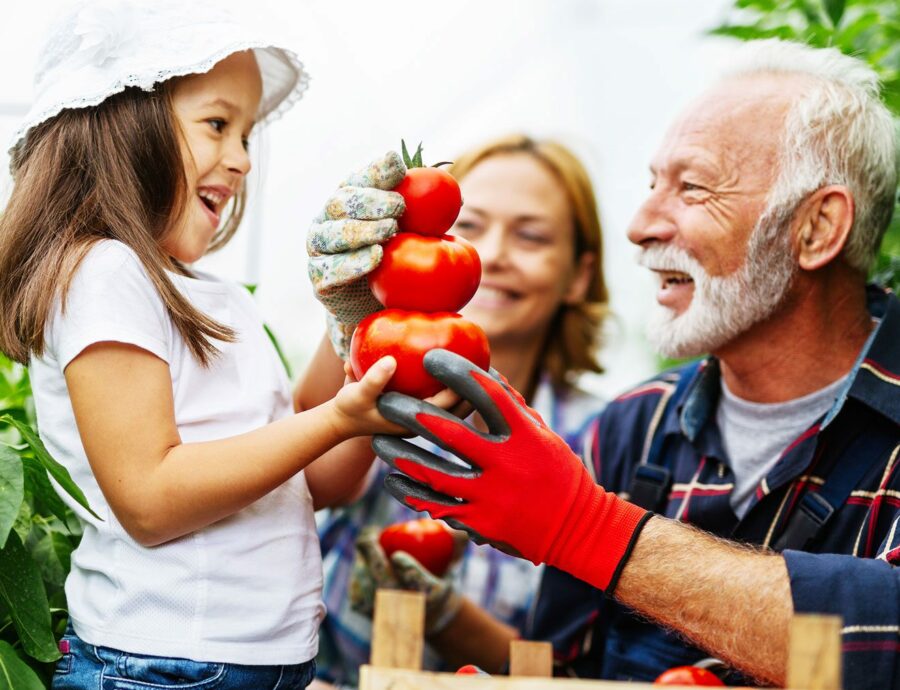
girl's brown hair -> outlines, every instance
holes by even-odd
[[[0,349],[15,360],[26,364],[31,355],[42,356],[45,346],[45,326],[57,297],[65,310],[65,295],[80,261],[94,244],[106,238],[121,241],[135,252],[162,299],[169,314],[194,357],[205,366],[217,352],[211,340],[234,341],[234,331],[201,313],[177,289],[167,271],[189,272],[165,254],[159,245],[166,232],[174,231],[189,201],[181,134],[171,103],[173,79],[148,92],[133,86],[93,107],[66,110],[32,129],[12,153],[10,168],[15,182],[11,196],[0,220],[0,312],[5,316],[0,324]],[[230,217],[214,236],[209,251],[220,248],[233,236],[244,208],[244,188],[235,199]]]
[[[556,386],[570,385],[574,375],[583,372],[603,372],[597,359],[602,323],[608,313],[608,295],[602,268],[602,232],[597,202],[589,176],[582,163],[568,148],[558,142],[549,139],[537,140],[521,134],[515,134],[496,139],[460,155],[447,170],[460,180],[481,162],[496,155],[527,154],[543,165],[559,180],[569,199],[575,235],[575,262],[585,253],[590,252],[596,256],[596,266],[583,302],[574,305],[562,304],[551,322],[540,362],[542,369],[550,375],[552,383]]]

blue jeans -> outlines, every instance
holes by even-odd
[[[313,660],[301,664],[280,666],[253,666],[223,663],[200,662],[184,659],[146,656],[88,644],[77,637],[70,626],[59,644],[63,655],[57,664],[52,685],[53,690],[158,690],[162,688],[175,688],[185,690],[304,690],[315,676],[315,664]]]

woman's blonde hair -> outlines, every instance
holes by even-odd
[[[598,207],[590,178],[583,164],[569,149],[560,143],[549,139],[534,139],[522,134],[514,134],[488,142],[459,156],[447,170],[461,181],[477,164],[496,155],[523,154],[531,156],[553,174],[563,187],[568,198],[573,220],[575,254],[572,261],[577,262],[584,253],[591,252],[596,256],[596,265],[584,301],[577,304],[561,304],[550,325],[547,338],[540,361],[541,369],[549,374],[555,387],[570,385],[573,377],[582,372],[603,372],[597,356],[602,324],[608,312],[608,295],[602,268],[602,232]]]
[[[175,227],[189,201],[181,134],[171,101],[173,79],[147,92],[133,86],[93,107],[68,109],[32,129],[12,153],[10,167],[14,180],[12,195],[0,219],[0,312],[5,316],[0,324],[0,349],[15,360],[26,364],[31,355],[42,356],[45,346],[45,326],[57,297],[64,308],[67,290],[80,261],[94,244],[106,238],[121,241],[135,252],[160,295],[173,322],[195,358],[206,366],[217,351],[211,340],[232,341],[235,333],[198,310],[178,291],[167,271],[173,269],[188,273],[163,252],[159,241]],[[220,248],[233,236],[244,209],[244,187],[236,197],[230,216],[213,238],[209,250]]]

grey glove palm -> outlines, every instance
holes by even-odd
[[[328,326],[329,336],[337,354],[343,359],[348,357],[350,339],[356,325],[364,318],[383,307],[370,292],[366,276],[378,266],[383,255],[382,244],[398,232],[397,219],[406,208],[402,196],[390,190],[397,186],[406,174],[406,167],[398,153],[391,152],[347,178],[329,200],[321,214],[313,221],[307,237],[308,271],[316,296],[329,311]]]
[[[424,593],[426,614],[425,631],[427,635],[433,635],[444,629],[458,613],[462,600],[449,576],[441,579],[432,574],[414,557],[403,551],[397,551],[388,558],[379,543],[380,529],[373,527],[363,528],[355,543],[356,553],[351,572],[348,595],[352,609],[369,617],[373,615],[375,592],[378,588],[399,589]],[[464,545],[459,536],[454,535],[457,545],[457,553],[461,554]]]

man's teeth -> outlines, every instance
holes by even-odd
[[[690,276],[686,275],[673,276],[669,275],[671,276],[666,276],[663,280],[663,286],[668,287],[674,285],[678,285],[689,284],[693,282],[693,280]]]
[[[213,210],[217,209],[221,203],[225,200],[225,196],[219,193],[209,190],[200,190],[198,193],[201,199],[208,202],[208,206]]]

